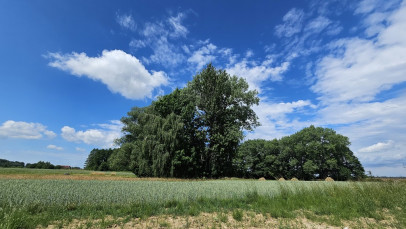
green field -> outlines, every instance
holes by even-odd
[[[91,175],[95,173],[105,173],[106,175],[110,175],[114,173],[115,175],[123,177],[134,177],[134,174],[131,172],[98,172],[80,169],[39,169],[17,168],[0,168],[0,176],[5,175],[36,175],[40,176],[47,175],[62,175],[66,174],[75,175]]]
[[[244,221],[256,219],[259,214],[267,219],[278,219],[277,227],[298,227],[297,218],[305,218],[318,224],[342,227],[349,225],[356,227],[381,227],[406,228],[406,183],[401,181],[371,182],[336,182],[314,181],[267,181],[245,180],[192,180],[170,181],[130,180],[58,180],[59,175],[55,174],[55,179],[20,179],[5,178],[4,174],[10,174],[14,171],[17,177],[25,170],[9,170],[0,169],[0,228],[33,228],[50,225],[61,227],[67,227],[77,220],[87,222],[79,227],[86,228],[106,228],[115,225],[124,225],[137,219],[148,221],[153,217],[161,217],[157,222],[159,227],[178,227],[170,219],[178,217],[184,218],[205,216],[203,224],[209,227],[247,227]],[[50,174],[63,171],[30,170],[29,172],[41,174]],[[265,227],[267,220],[250,225],[256,227]],[[91,174],[91,172],[79,170],[74,172]],[[204,214],[216,215],[211,219]]]

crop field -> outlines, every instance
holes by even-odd
[[[342,228],[346,226],[353,228],[406,228],[406,183],[402,181],[368,182],[285,181],[266,181],[229,179],[221,180],[151,180],[130,178],[132,174],[124,173],[103,173],[95,174],[89,171],[76,171],[66,175],[67,171],[28,170],[39,177],[28,176],[27,171],[19,169],[9,170],[0,169],[0,228],[154,228],[158,227],[187,228],[234,228],[245,227],[258,228],[269,227],[292,228],[310,228],[318,226],[334,228]],[[107,179],[58,179],[62,176],[74,176],[76,172],[77,176],[102,177]],[[110,177],[121,177],[130,180],[115,180]],[[49,179],[43,179],[46,175]]]

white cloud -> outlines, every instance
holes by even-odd
[[[63,150],[63,147],[61,147],[54,145],[50,144],[52,145],[48,145],[47,147],[48,149],[52,149],[60,151]]]
[[[311,31],[315,33],[319,33],[332,23],[331,20],[323,16],[319,16],[308,23],[305,28],[305,31]]]
[[[366,14],[371,13],[374,11],[386,11],[392,8],[400,2],[400,0],[383,0],[385,1],[379,0],[364,0],[360,1],[354,13],[357,14]]]
[[[182,62],[185,58],[183,54],[173,50],[177,50],[175,46],[169,42],[166,36],[162,36],[159,38],[154,40],[154,45],[153,43],[154,49],[153,54],[148,58],[146,62],[149,63],[159,63],[163,65],[170,66],[175,66]]]
[[[287,114],[302,113],[306,110],[317,108],[308,100],[300,100],[286,103],[282,102],[277,103],[269,101],[268,102],[266,98],[262,98],[259,105],[253,107],[254,111],[258,116],[261,126],[257,127],[255,131],[247,134],[247,139],[258,139],[256,138],[268,139],[281,138],[312,124],[312,123],[307,121],[291,120],[287,118]]]
[[[56,136],[56,135],[53,131],[47,130],[47,127],[39,123],[33,123],[21,122],[10,120],[8,120],[3,123],[0,127],[0,138],[7,138],[30,139],[41,139],[44,135],[50,138],[52,138]]]
[[[394,85],[406,81],[406,8],[404,3],[401,8],[387,20],[391,23],[378,35],[376,40],[368,40],[359,38],[345,39],[334,42],[331,47],[335,54],[325,57],[320,61],[316,74],[317,78],[317,82],[312,88],[315,92],[321,94],[320,98],[325,104],[333,102],[354,101],[360,101],[364,102],[373,100],[378,93],[389,89]]]
[[[149,72],[140,62],[137,58],[120,50],[104,50],[101,56],[95,57],[89,57],[84,53],[61,54],[57,53],[50,53],[49,56],[52,60],[49,65],[79,77],[84,76],[96,81],[100,81],[104,84],[114,93],[119,93],[129,99],[141,99],[147,97],[151,98],[153,90],[168,83],[168,79],[165,73],[161,71],[157,72],[155,71]]]
[[[186,37],[187,33],[189,32],[187,28],[186,27],[182,25],[182,21],[185,17],[186,15],[183,13],[178,13],[177,16],[171,17],[168,18],[168,22],[171,26],[173,28],[173,32],[169,35],[176,38],[177,37]]]
[[[186,60],[184,53],[184,49],[176,45],[177,41],[182,38],[186,38],[189,31],[181,22],[186,18],[186,13],[180,12],[175,16],[171,16],[162,21],[150,22],[145,23],[143,29],[139,32],[141,38],[134,39],[129,43],[130,47],[137,49],[147,47],[151,49],[152,53],[149,57],[143,57],[143,61],[148,64],[153,63],[157,63],[169,68],[173,68]]]
[[[283,24],[277,25],[275,28],[275,34],[279,37],[290,37],[298,33],[302,30],[302,24],[304,16],[304,14],[303,10],[294,8],[289,11],[285,15],[283,18]]]
[[[372,152],[381,151],[390,148],[393,144],[394,142],[391,140],[389,140],[385,142],[379,142],[370,146],[359,149],[358,152],[363,153],[368,153]]]
[[[198,49],[199,50],[194,51],[192,55],[188,58],[188,62],[195,65],[196,70],[199,71],[203,68],[203,66],[211,62],[213,62],[216,58],[216,51],[217,47],[211,43],[208,43],[206,44]]]
[[[91,145],[95,145],[95,146],[104,148],[109,147],[114,147],[114,140],[121,137],[121,130],[122,126],[121,122],[117,120],[107,124],[99,124],[97,125],[99,128],[77,131],[73,128],[68,126],[64,126],[61,130],[61,136],[66,140],[72,142],[78,142],[76,143],[82,142]]]
[[[315,82],[311,89],[319,95],[320,109],[315,119],[322,125],[337,125],[338,132],[349,137],[352,143],[351,148],[368,170],[372,168],[378,175],[389,175],[391,170],[395,175],[399,175],[399,161],[406,161],[405,143],[406,139],[404,132],[406,128],[406,121],[404,117],[406,113],[406,95],[404,89],[388,91],[395,86],[406,82],[406,2],[402,3],[398,9],[382,13],[378,13],[392,8],[383,6],[378,8],[376,4],[370,7],[370,1],[364,1],[355,13],[363,13],[366,34],[373,36],[366,39],[358,37],[342,39],[331,43],[330,48],[331,54],[322,58],[316,65]],[[396,169],[388,170],[391,166]]]
[[[146,42],[142,40],[138,40],[134,39],[130,42],[129,46],[136,49],[143,48],[147,46]]]
[[[117,14],[116,19],[117,23],[124,28],[127,29],[134,31],[136,30],[136,24],[132,16],[130,15],[122,14],[124,15]]]
[[[81,152],[85,152],[87,151],[83,148],[77,147],[75,147],[75,150]]]
[[[231,75],[235,75],[240,77],[245,78],[249,85],[251,90],[254,89],[261,93],[261,84],[266,81],[270,80],[273,81],[280,81],[282,78],[282,74],[287,70],[289,66],[289,62],[283,62],[278,66],[272,67],[268,65],[272,64],[268,61],[265,61],[259,65],[254,62],[245,59],[227,68],[226,71]]]

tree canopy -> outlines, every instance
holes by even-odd
[[[99,170],[126,170],[133,171],[137,176],[170,177],[209,177],[213,178],[231,176],[254,178],[264,177],[269,178],[297,178],[307,180],[323,178],[329,176],[338,180],[344,180],[363,177],[364,171],[363,167],[349,148],[350,143],[347,137],[337,134],[331,129],[311,126],[291,135],[278,140],[248,140],[241,144],[244,136],[244,130],[252,130],[259,125],[258,119],[251,106],[259,104],[258,92],[250,90],[246,81],[236,76],[230,76],[225,70],[218,70],[209,64],[182,89],[175,89],[172,93],[160,97],[149,106],[145,107],[133,107],[122,120],[124,136],[115,141],[121,148],[108,150],[98,149],[92,150],[86,162],[86,169]]]
[[[163,96],[149,106],[142,108],[135,107],[123,119],[125,136],[116,141],[123,146],[131,144],[130,162],[130,168],[136,175],[143,176],[212,177],[229,176],[233,174],[232,162],[239,144],[243,137],[243,130],[251,130],[258,124],[257,117],[251,107],[259,102],[256,91],[249,91],[247,81],[235,76],[231,76],[223,70],[217,70],[210,63],[201,73],[197,74],[191,82],[183,89],[177,89],[169,95]]]
[[[294,177],[299,179],[308,180],[330,177],[336,180],[358,179],[363,177],[365,172],[360,162],[349,148],[350,143],[348,137],[338,134],[333,129],[310,126],[296,133],[278,140],[267,141],[265,140],[249,140],[243,143],[239,148],[238,155],[234,161],[236,168],[240,175],[244,177],[259,178],[257,177],[276,178],[282,177],[290,179]]]

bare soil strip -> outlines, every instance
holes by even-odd
[[[111,215],[102,220],[74,220],[66,224],[60,222],[44,227],[38,227],[38,229],[50,229],[63,228],[67,229],[82,228],[99,228],[103,227],[114,228],[121,228],[126,229],[133,228],[137,229],[140,228],[293,228],[316,229],[363,228],[396,228],[392,226],[393,220],[391,217],[381,221],[369,218],[362,218],[351,221],[343,221],[343,226],[334,226],[324,223],[322,218],[316,222],[308,219],[301,214],[296,218],[292,219],[284,218],[275,218],[269,215],[260,214],[250,211],[244,213],[243,218],[239,221],[234,219],[231,213],[202,213],[196,216],[168,216],[170,215],[155,216],[144,219],[136,218],[128,220],[121,218],[112,219]]]

